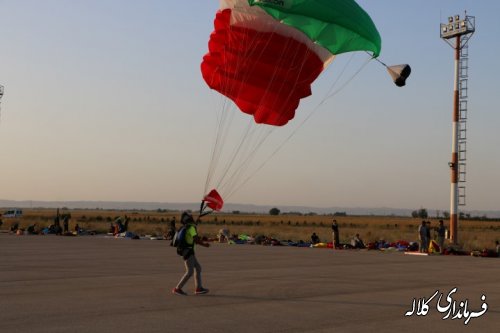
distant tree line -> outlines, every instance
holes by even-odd
[[[500,218],[488,218],[487,215],[477,216],[473,216],[469,213],[461,212],[459,212],[459,219],[462,220],[468,220],[491,221],[500,221]],[[424,208],[420,208],[420,209],[412,211],[411,215],[413,218],[417,218],[426,219],[430,217],[428,211]],[[451,214],[447,211],[443,211],[441,216],[439,209],[436,213],[435,219],[436,218],[449,219]]]
[[[332,215],[335,216],[347,216],[347,213],[345,212],[336,212]]]
[[[285,215],[304,216],[318,216],[318,213],[314,212],[312,212],[304,213],[295,211],[285,212],[281,213],[280,209],[279,209],[275,207],[271,209],[270,208],[269,215],[271,215],[276,216],[282,214],[280,215]],[[347,212],[336,212],[333,214],[324,214],[322,215],[332,216],[330,215],[337,216],[347,216]]]

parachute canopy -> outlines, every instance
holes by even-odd
[[[411,67],[407,64],[402,64],[400,65],[388,66],[387,69],[393,80],[395,84],[399,87],[405,86],[406,80],[409,76],[411,72]]]
[[[253,116],[256,123],[261,123],[277,126],[285,125],[293,117],[301,99],[311,94],[311,84],[333,59],[336,54],[353,51],[369,51],[377,58],[381,49],[381,38],[370,17],[354,0],[221,0],[214,24],[215,29],[211,35],[208,46],[209,51],[204,57],[201,66],[202,75],[209,86],[232,100],[240,110]]]

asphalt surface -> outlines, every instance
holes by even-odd
[[[118,239],[95,236],[72,237],[52,236],[20,236],[0,234],[0,332],[293,332],[500,332],[500,259],[462,256],[416,256],[375,251],[313,249],[305,248],[215,244],[209,248],[197,248],[197,257],[202,265],[204,286],[211,291],[206,295],[193,295],[193,282],[189,281],[184,290],[191,295],[183,297],[170,294],[185,269],[182,260],[165,241]],[[437,311],[437,297],[442,293],[441,307],[456,302],[456,315],[462,301],[467,300],[469,313],[479,314],[485,302],[488,311],[464,325],[465,319],[441,319],[447,314]],[[437,290],[438,294],[428,305],[427,315],[404,316],[412,308],[413,300],[431,297]],[[453,288],[458,289],[450,295],[450,303],[446,298]]]

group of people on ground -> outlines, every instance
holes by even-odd
[[[122,220],[122,217],[117,217],[114,222],[115,223],[110,223],[110,226],[109,233],[111,233],[115,236],[121,233],[127,232],[128,230],[129,219],[126,215]]]
[[[340,243],[339,225],[335,219],[334,219],[331,226],[332,230],[332,247],[335,249],[342,248],[345,246],[352,248],[359,249],[367,248],[366,247],[360,236],[358,232],[351,240],[349,245],[344,245]],[[319,237],[314,231],[311,237],[311,242],[313,245],[321,242]]]
[[[418,234],[420,242],[419,250],[423,253],[428,253],[430,249],[443,253],[445,237],[446,237],[446,229],[443,220],[439,220],[438,226],[433,228],[430,221],[423,220],[418,229]],[[334,219],[331,226],[332,231],[333,249],[342,247],[339,241],[339,226],[336,220]],[[358,233],[351,239],[351,247],[356,248],[367,248]],[[319,238],[314,232],[311,237],[311,242],[315,244],[320,242]],[[497,253],[500,253],[500,246],[497,240],[496,244],[497,246]],[[437,244],[431,242],[434,238],[437,242]],[[434,231],[434,236],[432,232],[432,231]]]
[[[209,291],[202,286],[201,274],[202,268],[195,255],[195,244],[201,245],[208,248],[210,244],[206,242],[198,236],[197,229],[199,218],[195,221],[190,213],[184,212],[181,217],[181,223],[186,230],[183,239],[184,246],[176,251],[183,257],[185,268],[185,273],[176,286],[172,290],[172,294],[184,296],[188,294],[182,289],[186,283],[192,276],[195,272],[195,295],[200,294],[204,294]],[[420,249],[421,253],[427,251],[431,240],[432,230],[430,221],[423,221],[418,230],[421,243]],[[434,228],[440,251],[443,251],[446,229],[441,219],[438,226]],[[332,237],[334,249],[341,248],[339,230],[339,226],[334,218],[332,225]],[[365,248],[365,244],[357,233],[351,241],[352,248]],[[218,241],[222,242],[226,241],[230,238],[228,229],[223,228],[219,230],[218,237]],[[320,243],[320,238],[314,231],[311,237],[311,243],[315,244]],[[496,251],[500,256],[500,243],[496,240]],[[175,231],[175,221],[173,227]]]
[[[339,226],[336,220],[337,219],[333,219],[331,228],[332,228],[333,249],[337,249],[343,247],[340,243],[340,241]],[[358,249],[362,249],[366,248],[366,247],[363,241],[360,237],[359,233],[356,233],[354,237],[351,239],[350,246],[353,248]]]
[[[49,226],[45,227],[39,227],[38,223],[31,224],[26,228],[21,228],[19,222],[13,223],[10,228],[10,231],[14,233],[23,233],[31,235],[43,234],[67,235],[72,234],[69,228],[69,222],[71,218],[71,214],[65,214],[61,215],[58,208],[53,221]],[[81,229],[77,223],[74,228],[74,230],[77,234],[80,233]]]
[[[428,253],[432,245],[433,249],[435,245],[431,243],[432,239],[432,230],[436,231],[435,232],[438,248],[439,249],[434,249],[443,254],[444,248],[444,242],[446,234],[446,229],[443,220],[439,220],[438,226],[433,228],[430,221],[422,220],[421,224],[418,229],[418,234],[420,242],[420,246],[419,251],[422,253]]]
[[[208,293],[209,290],[203,287],[202,283],[201,274],[202,268],[195,255],[195,243],[208,248],[210,244],[200,238],[197,232],[197,226],[199,218],[195,221],[190,213],[184,212],[181,217],[181,221],[182,227],[177,231],[175,235],[181,235],[181,240],[172,239],[172,244],[177,244],[177,253],[183,258],[185,267],[185,272],[176,286],[172,290],[172,294],[183,296],[187,295],[183,288],[189,279],[195,274],[195,281],[194,279],[195,290],[194,294],[196,295]],[[339,237],[339,228],[336,220],[333,220],[332,227],[333,246],[336,248],[340,246]],[[229,230],[225,228],[219,230],[218,237],[218,242],[225,242],[230,239]],[[364,248],[365,246],[359,235],[360,234],[356,234],[352,241],[352,247],[357,248]],[[315,232],[311,237],[311,242],[315,244],[321,241]],[[170,229],[175,229],[175,222],[170,224]],[[180,231],[184,228],[184,232]]]
[[[68,233],[69,233],[69,224],[70,216],[69,214],[65,214],[61,216],[59,212],[59,209],[57,209],[55,218],[54,219],[54,223],[49,226],[48,229],[50,234],[55,233],[53,234],[60,235]],[[62,221],[62,227],[61,224],[61,219]]]

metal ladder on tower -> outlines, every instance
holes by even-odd
[[[468,41],[470,37],[466,35],[461,37],[459,72],[459,120],[458,143],[458,182],[460,183],[458,187],[458,206],[466,206],[466,193],[465,189],[466,175],[467,132],[468,92]]]

